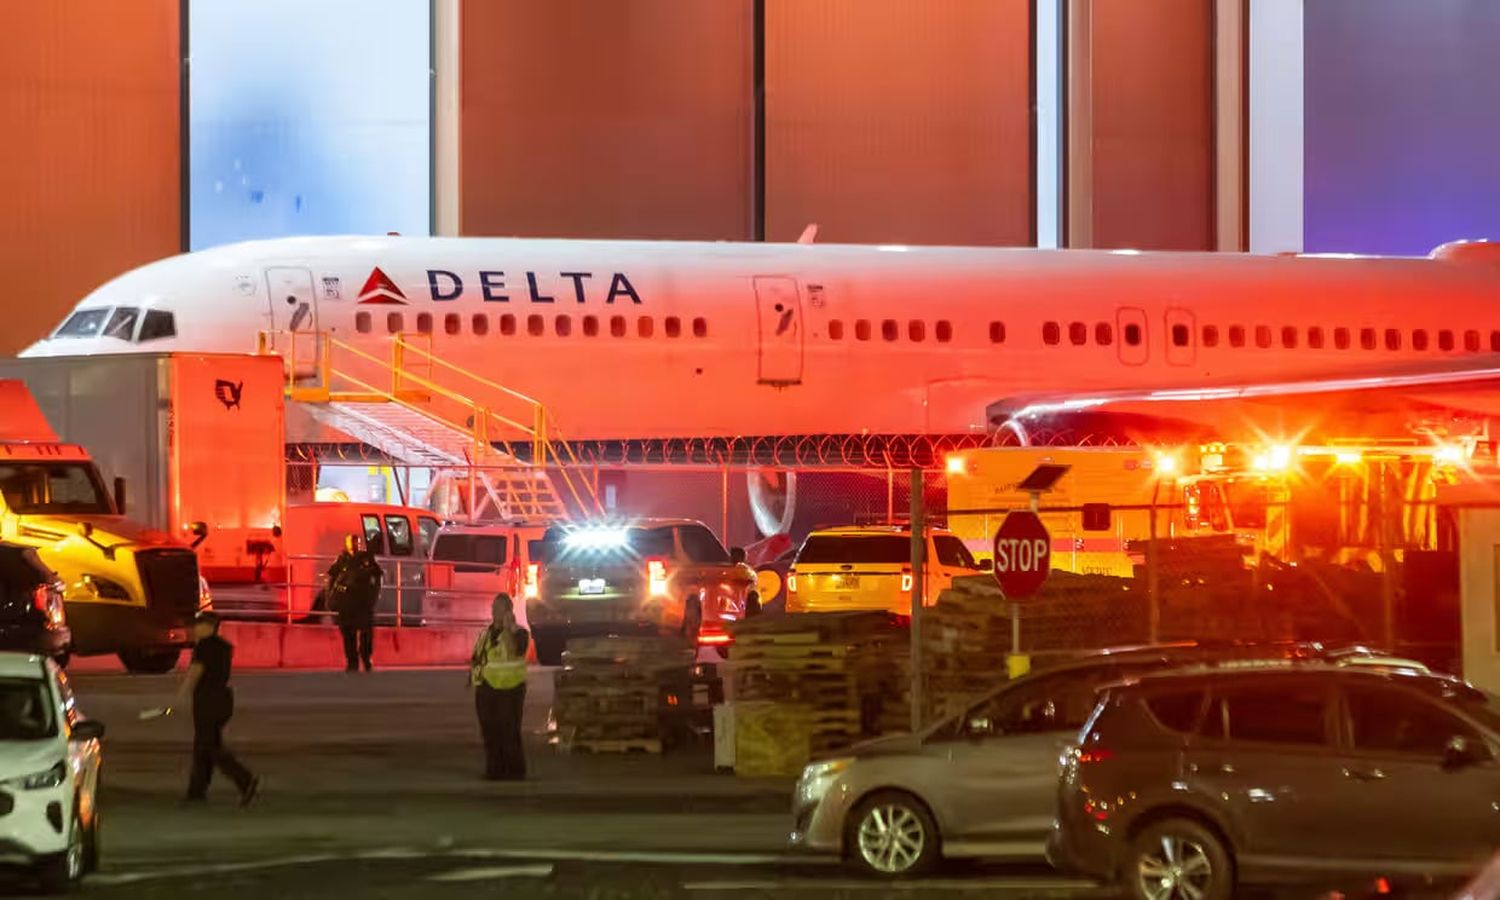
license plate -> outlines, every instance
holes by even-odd
[[[580,594],[589,595],[596,595],[605,593],[607,585],[605,580],[601,578],[588,578],[586,579],[580,579],[578,583],[578,589]]]
[[[834,587],[838,589],[857,589],[859,586],[859,576],[855,575],[834,575]]]

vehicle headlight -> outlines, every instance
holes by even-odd
[[[821,800],[838,776],[852,765],[855,761],[851,756],[822,761],[808,765],[803,771],[797,787],[798,800],[806,804],[815,803]]]
[[[46,770],[12,778],[0,782],[0,786],[19,788],[25,790],[36,790],[54,788],[64,783],[67,773],[65,762],[59,761],[53,766]]]

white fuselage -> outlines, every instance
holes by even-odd
[[[1317,378],[1367,377],[1500,351],[1500,267],[1442,260],[774,244],[627,242],[472,238],[320,237],[248,242],[166,259],[122,275],[84,298],[75,310],[124,307],[172,312],[174,336],[144,340],[96,335],[65,336],[69,324],[22,355],[183,351],[252,352],[259,332],[322,330],[382,354],[394,332],[427,332],[442,359],[543,401],[568,439],[610,439],[810,434],[954,434],[984,428],[986,406],[998,400],[1107,390],[1192,388]]]

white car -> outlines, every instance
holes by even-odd
[[[63,671],[51,660],[24,653],[0,652],[0,863],[26,866],[34,870],[49,894],[71,891],[98,862],[99,819],[96,802],[101,756],[102,723],[82,719]]]

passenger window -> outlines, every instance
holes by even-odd
[[[471,329],[473,333],[478,336],[482,336],[487,335],[488,331],[489,321],[487,315],[481,313],[477,313],[472,316],[471,323]]]
[[[1415,329],[1412,334],[1412,349],[1418,351],[1424,351],[1428,349],[1429,343],[1428,331],[1422,329]]]
[[[530,336],[542,336],[545,332],[545,321],[543,316],[539,314],[532,314],[527,317],[527,331]]]
[[[1091,669],[1083,671],[1040,676],[1019,684],[1012,690],[1001,692],[978,710],[979,716],[989,718],[996,733],[1013,734],[1077,731],[1088,717],[1097,703],[1096,688],[1102,678],[1107,680],[1110,673]]]
[[[1491,352],[1500,352],[1500,330],[1490,331],[1489,342]]]
[[[1141,326],[1136,323],[1128,323],[1123,330],[1123,335],[1125,343],[1130,346],[1140,346],[1143,341],[1143,336]]]
[[[1181,323],[1172,325],[1170,334],[1173,345],[1179,347],[1187,347],[1190,343],[1190,331],[1187,325]]]
[[[1360,332],[1360,341],[1362,349],[1367,350],[1375,350],[1377,346],[1376,330],[1372,328],[1362,328]]]
[[[1351,346],[1351,335],[1349,329],[1344,327],[1339,327],[1334,330],[1334,344],[1337,350],[1348,350]]]
[[[387,331],[391,334],[398,334],[404,332],[405,328],[404,323],[404,317],[402,313],[395,312],[387,313]]]
[[[1217,346],[1219,341],[1219,332],[1217,326],[1211,325],[1205,325],[1202,329],[1202,343],[1205,348],[1213,348]]]
[[[1046,345],[1056,345],[1060,343],[1061,335],[1060,323],[1054,322],[1046,322],[1043,327],[1042,334],[1043,340]]]
[[[699,317],[694,317],[692,324],[693,334],[695,338],[706,338],[708,335],[708,324],[705,318]]]
[[[1085,323],[1079,322],[1074,322],[1069,324],[1069,342],[1077,347],[1086,344],[1088,339],[1088,329]]]
[[[589,315],[582,318],[582,333],[588,337],[596,337],[599,333],[599,319],[595,316]]]
[[[1191,734],[1196,730],[1203,705],[1204,691],[1200,689],[1168,691],[1145,697],[1143,702],[1152,717],[1159,725],[1168,730],[1184,734]]]
[[[372,324],[371,315],[367,312],[357,312],[355,320],[355,327],[357,332],[363,334],[369,333],[372,329]]]
[[[1327,723],[1328,693],[1317,684],[1288,684],[1277,678],[1266,684],[1231,686],[1219,689],[1204,731],[1214,737],[1221,733],[1232,741],[1318,746],[1327,744]]]
[[[1257,347],[1263,349],[1272,347],[1272,332],[1270,327],[1262,325],[1255,328],[1255,342]]]
[[[433,325],[431,313],[418,313],[416,320],[416,326],[418,334],[431,334]]]
[[[1295,349],[1298,345],[1298,333],[1296,328],[1291,326],[1284,326],[1281,330],[1281,340],[1284,348]]]
[[[1234,348],[1241,348],[1245,346],[1246,338],[1245,327],[1236,325],[1230,327],[1228,331],[1229,345]]]
[[[628,329],[626,319],[622,316],[611,316],[610,323],[610,328],[611,336],[618,338],[626,336]]]
[[[950,322],[946,320],[940,320],[936,323],[935,330],[935,336],[937,341],[943,343],[951,342],[952,336],[952,326]]]
[[[861,319],[856,321],[855,326],[855,335],[857,340],[862,341],[866,341],[870,340],[872,331],[870,321]]]
[[[1356,750],[1418,756],[1441,761],[1450,740],[1456,737],[1463,738],[1475,749],[1486,746],[1480,735],[1464,721],[1431,703],[1393,690],[1374,688],[1349,688],[1346,695],[1350,719],[1352,744]]]
[[[511,336],[517,334],[517,319],[515,315],[506,313],[502,315],[500,319],[500,331],[502,335]]]
[[[828,325],[828,335],[831,340],[838,341],[843,339],[844,334],[843,323],[839,320],[831,320]]]
[[[908,324],[908,336],[910,341],[915,342],[920,342],[925,340],[925,325],[922,321],[916,320],[911,320]]]
[[[366,549],[376,555],[385,555],[384,534],[378,515],[361,515],[361,521]]]
[[[652,338],[654,330],[654,324],[652,318],[648,316],[642,316],[637,319],[637,333],[640,338]]]
[[[1324,346],[1324,333],[1322,327],[1313,326],[1308,329],[1307,338],[1307,344],[1310,349],[1322,349]]]
[[[419,542],[417,555],[424,558],[429,557],[441,524],[435,519],[423,516],[418,518]]]
[[[560,337],[567,337],[571,335],[572,326],[571,317],[566,315],[558,315],[554,321],[555,334]]]
[[[989,326],[989,337],[991,342],[997,344],[1004,343],[1006,336],[1006,330],[1003,322],[991,322]]]
[[[1399,351],[1402,345],[1401,332],[1396,329],[1387,329],[1385,332],[1385,345],[1387,350],[1394,351]]]
[[[1439,330],[1437,339],[1439,351],[1450,352],[1454,350],[1455,344],[1454,335],[1451,330]]]
[[[413,548],[412,535],[410,523],[407,517],[402,515],[386,515],[385,520],[390,539],[390,555],[397,556],[412,556]]]
[[[444,330],[446,335],[459,335],[461,331],[461,317],[457,314],[446,314],[444,318]]]
[[[933,536],[935,554],[940,564],[947,567],[977,570],[978,566],[968,548],[961,539],[953,535],[938,534]]]
[[[681,323],[679,318],[675,316],[670,316],[665,319],[664,324],[664,332],[666,337],[671,338],[678,338],[681,334]]]
[[[895,320],[888,319],[882,321],[882,336],[885,341],[890,342],[896,341],[899,336],[899,326]]]
[[[1465,350],[1469,352],[1478,352],[1481,348],[1481,340],[1480,333],[1476,330],[1466,330],[1464,333],[1464,340]]]
[[[1102,346],[1110,346],[1113,341],[1113,330],[1111,325],[1106,322],[1100,322],[1095,325],[1094,334],[1095,342]]]
[[[173,313],[159,310],[148,310],[145,314],[138,338],[139,343],[157,339],[175,337],[175,322]]]
[[[432,554],[433,559],[447,562],[480,564],[471,566],[455,565],[453,571],[462,573],[485,572],[504,565],[507,561],[508,540],[502,535],[471,534],[456,532],[438,536]],[[422,519],[424,523],[431,520]]]

